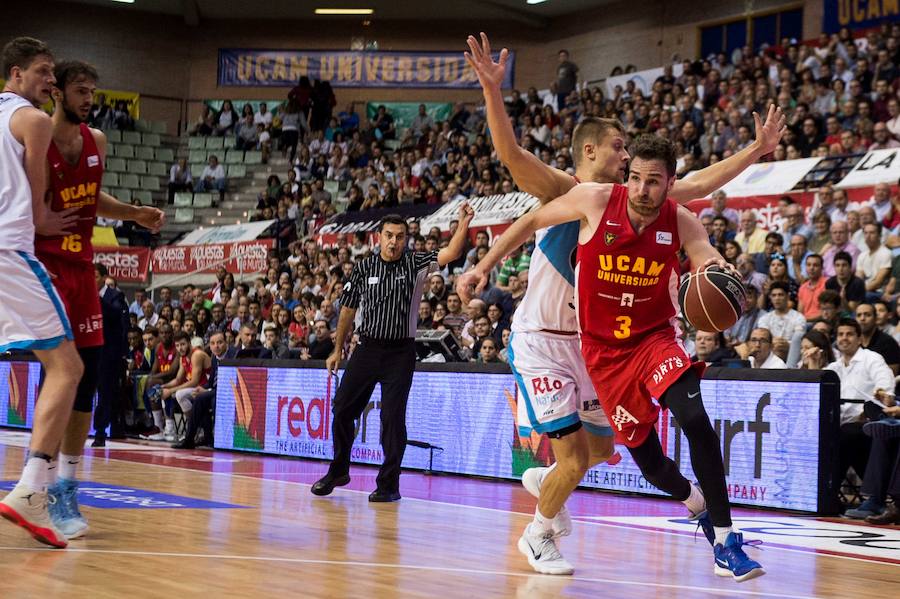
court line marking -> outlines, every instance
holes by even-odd
[[[205,474],[241,478],[256,481],[265,481],[307,487],[311,487],[310,483],[254,476],[245,474],[207,471],[182,466],[148,463],[122,458],[116,458],[105,456],[90,456],[88,457],[133,464],[138,464]],[[792,547],[774,543],[765,543],[765,548],[795,553],[843,559],[871,564],[875,563],[893,565],[879,558],[837,553],[829,550],[809,548]],[[651,533],[687,538],[693,538],[697,536],[689,532],[677,530],[604,521],[580,520],[576,514],[575,518],[579,523],[607,527],[636,529]],[[412,497],[404,497],[402,501],[413,501],[459,508],[480,510],[498,513],[519,515],[530,519],[534,514],[509,510]],[[337,487],[334,491],[344,494],[361,494],[368,495],[367,491]],[[327,501],[327,499],[313,497],[312,501]],[[811,516],[809,520],[814,521],[819,519]]]
[[[84,457],[92,460],[111,461],[155,467],[232,478],[239,478],[248,480],[311,487],[309,483],[236,473],[208,471],[189,467],[143,462],[122,457],[118,458],[105,455],[96,455],[85,453]],[[883,560],[848,554],[840,554],[826,550],[818,550],[810,548],[795,548],[772,543],[766,543],[766,548],[794,553],[827,557],[856,561],[870,564],[874,563],[885,564]],[[506,514],[518,515],[530,518],[533,514],[510,510],[412,497],[404,497],[403,500],[407,502],[413,501],[459,508],[471,509]],[[684,538],[693,537],[690,532],[632,525],[623,525],[619,523],[603,522],[588,520],[576,520],[581,523],[597,526],[638,529],[646,532]],[[362,494],[369,495],[367,491],[337,487],[334,492],[345,494]],[[323,498],[311,498],[315,501],[328,501]],[[809,520],[818,520],[814,516]]]
[[[522,578],[543,577],[534,573],[529,573],[434,566],[369,562],[346,560],[324,560],[268,556],[253,556],[168,552],[162,552],[74,548],[70,546],[62,552],[56,549],[35,547],[29,548],[0,546],[1,551],[25,551],[55,553],[92,553],[110,555],[123,555],[149,557],[165,557],[270,562],[317,565],[351,566],[375,568],[443,572],[445,573],[516,577]],[[777,597],[787,599],[821,599],[812,595],[793,595],[726,588],[720,588],[600,578],[571,576],[573,577],[548,577],[547,580],[572,581],[592,583],[603,583],[632,586],[704,592],[716,595],[732,596],[739,595],[761,597]]]

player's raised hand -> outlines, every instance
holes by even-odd
[[[495,88],[499,90],[504,78],[508,56],[507,48],[502,49],[499,56],[499,62],[493,62],[490,44],[485,32],[480,32],[481,43],[473,36],[468,36],[467,41],[470,51],[464,53],[466,60],[475,72],[483,88]]]
[[[459,208],[458,213],[458,220],[461,225],[468,225],[474,217],[474,209],[466,202],[462,202]]]
[[[138,224],[154,233],[159,232],[164,224],[166,219],[165,214],[162,210],[147,206],[145,206],[140,208],[135,221]]]
[[[787,129],[786,122],[786,117],[781,109],[774,104],[770,104],[767,113],[765,123],[763,123],[760,116],[757,112],[753,112],[753,116],[755,124],[756,139],[760,146],[764,155],[771,153],[779,143]]]
[[[79,219],[77,212],[81,209],[78,207],[70,208],[62,211],[56,212],[45,207],[40,222],[35,222],[35,229],[38,234],[45,236],[64,236],[73,232],[75,226]]]
[[[458,276],[456,283],[456,290],[464,305],[467,305],[470,300],[476,295],[480,294],[487,283],[487,273],[483,273],[476,267]]]

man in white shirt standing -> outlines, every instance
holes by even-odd
[[[872,439],[864,434],[862,428],[866,418],[863,412],[863,402],[869,400],[883,401],[885,389],[894,389],[894,375],[881,355],[861,347],[862,333],[859,323],[851,318],[844,318],[839,321],[837,328],[837,347],[841,355],[825,368],[839,374],[842,404],[841,410],[840,453],[841,458],[840,473],[842,477],[851,465],[860,477],[865,473]],[[847,400],[863,400],[858,403],[848,403]]]
[[[772,352],[772,343],[773,339],[770,330],[763,328],[756,328],[751,333],[748,343],[750,349],[749,356],[752,368],[763,369],[786,369],[787,367],[784,361]]]
[[[787,356],[786,363],[789,367],[795,367],[799,359],[801,339],[806,329],[806,320],[800,312],[789,307],[789,291],[787,285],[780,281],[774,281],[769,288],[769,297],[773,310],[761,316],[757,324],[758,328],[768,329],[772,336],[772,352]]]

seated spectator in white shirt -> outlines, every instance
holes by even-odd
[[[871,439],[862,432],[862,426],[866,420],[863,410],[863,402],[869,400],[880,400],[885,390],[892,390],[894,386],[894,375],[881,355],[861,347],[862,338],[860,325],[854,319],[844,318],[839,321],[837,328],[837,345],[840,356],[825,368],[837,373],[840,380],[841,399],[840,466],[840,474],[842,478],[851,465],[860,477],[865,471]],[[846,400],[862,400],[857,403],[850,403]]]
[[[417,138],[422,136],[426,130],[436,129],[434,120],[427,112],[425,104],[420,104],[418,108],[418,114],[413,119],[410,125],[410,129]]]
[[[892,261],[892,252],[882,244],[881,235],[883,228],[880,222],[866,224],[863,228],[866,249],[861,252],[857,260],[857,276],[864,281],[867,294],[880,297],[885,286],[889,279]]]
[[[197,182],[196,190],[200,192],[210,191],[215,189],[219,191],[220,201],[224,199],[224,195],[226,187],[225,171],[223,166],[218,163],[218,159],[216,155],[211,155],[207,165],[201,174],[201,179]]]
[[[159,320],[159,316],[155,311],[155,306],[152,300],[146,299],[141,306],[143,316],[138,322],[138,327],[143,331],[148,326],[155,326]]]
[[[175,192],[193,191],[193,182],[191,173],[185,158],[180,158],[176,164],[172,165],[170,171],[170,175],[168,183],[168,203],[173,204]]]
[[[749,350],[749,358],[752,368],[765,369],[783,369],[787,368],[785,362],[772,352],[772,344],[773,338],[771,333],[768,329],[762,328],[757,328],[752,331],[748,342]]]
[[[261,103],[258,110],[254,116],[254,124],[261,124],[267,129],[271,126],[273,118],[272,113],[268,111],[266,103]]]
[[[756,327],[769,330],[773,336],[772,344],[774,352],[789,365],[799,360],[800,344],[806,329],[806,321],[802,314],[789,307],[788,298],[789,290],[786,283],[779,281],[775,281],[770,284],[768,294],[773,309],[760,317]]]

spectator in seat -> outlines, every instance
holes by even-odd
[[[265,338],[263,344],[263,348],[259,355],[259,359],[287,359],[290,355],[290,351],[288,347],[282,343],[279,329],[275,326],[270,326],[265,329],[264,334]]]
[[[801,360],[799,368],[808,369],[821,370],[834,361],[834,354],[829,336],[820,331],[814,329],[807,332],[804,336],[801,342]]]
[[[502,361],[499,357],[498,346],[498,341],[491,337],[488,337],[481,341],[481,344],[476,362],[481,364],[498,363],[502,363]]]
[[[860,326],[861,332],[861,346],[882,356],[894,375],[896,376],[900,367],[900,346],[894,338],[878,328],[874,306],[864,303],[858,305],[855,311],[856,319]]]
[[[184,439],[172,446],[176,449],[193,449],[198,444],[202,445],[213,446],[213,417],[219,365],[222,360],[233,359],[237,356],[237,347],[227,345],[224,333],[215,333],[210,338],[209,346],[210,352],[210,368],[206,384],[195,388],[190,399],[192,403],[191,417],[188,421]]]
[[[817,254],[808,254],[805,260],[807,279],[803,282],[798,291],[798,310],[808,322],[819,317],[821,313],[819,308],[818,297],[825,288],[826,280],[822,273],[822,269],[823,261],[821,256]]]
[[[256,123],[254,123],[254,118],[252,114],[246,114],[239,122],[235,129],[236,138],[234,147],[238,150],[252,150],[256,148],[258,141],[258,128]]]
[[[156,326],[159,320],[159,316],[156,312],[154,303],[147,298],[142,305],[142,318],[138,321],[138,326],[141,330],[145,330],[149,326]]]
[[[735,265],[742,278],[742,282],[745,287],[753,286],[761,291],[766,283],[766,278],[765,274],[756,271],[754,257],[748,254],[740,254],[735,261]]]
[[[219,136],[226,136],[234,133],[234,129],[240,119],[238,114],[230,100],[225,100],[219,113],[216,121],[215,134]]]
[[[757,226],[758,215],[755,210],[750,209],[744,211],[740,216],[740,231],[735,235],[734,240],[740,245],[743,252],[751,254],[759,253],[764,251],[765,241],[767,230]]]
[[[258,356],[260,349],[258,334],[252,325],[244,325],[240,331],[235,346],[242,357]]]
[[[748,355],[752,368],[763,369],[783,369],[787,368],[785,362],[776,355],[772,350],[773,339],[772,334],[768,329],[762,328],[757,328],[752,331],[748,341],[749,352]]]
[[[890,275],[892,260],[891,251],[882,244],[882,226],[880,222],[866,224],[863,228],[865,245],[866,249],[861,252],[857,260],[857,276],[864,281],[867,301],[874,301],[882,297],[885,287]]]
[[[129,306],[129,312],[136,315],[140,318],[143,317],[143,303],[147,298],[146,289],[140,288],[134,292],[134,301]]]
[[[892,138],[890,131],[888,129],[887,123],[883,122],[879,122],[874,124],[873,133],[874,142],[869,146],[868,150],[871,151],[885,149],[893,149],[900,148],[900,142]]]
[[[170,174],[168,184],[168,203],[173,204],[175,193],[180,192],[193,192],[193,179],[185,158],[180,158],[170,169]]]
[[[433,309],[430,303],[426,299],[422,299],[418,310],[417,327],[418,330],[425,329],[431,329],[433,324]]]
[[[196,191],[205,192],[216,190],[219,192],[219,199],[220,203],[224,199],[224,195],[226,188],[226,179],[224,167],[219,163],[216,155],[211,155],[208,160],[208,164],[201,173],[201,177],[197,184]]]
[[[813,253],[808,250],[807,240],[803,235],[795,234],[790,238],[790,248],[789,253],[786,258],[787,274],[791,279],[795,280],[798,284],[802,284],[807,278],[806,259]]]
[[[784,238],[780,233],[772,231],[766,234],[764,249],[762,253],[752,255],[754,262],[755,270],[762,274],[769,273],[769,264],[771,257],[776,254],[782,254],[784,242]]]
[[[735,324],[724,332],[725,346],[732,349],[741,356],[745,357],[749,351],[746,345],[761,315],[765,313],[759,306],[759,300],[760,292],[759,288],[753,285],[747,285],[745,289],[746,293],[742,312]]]
[[[894,377],[891,370],[879,354],[861,347],[861,327],[855,320],[845,318],[839,321],[837,329],[837,345],[840,355],[826,368],[837,373],[840,379],[841,393],[840,473],[843,477],[851,465],[860,477],[865,473],[872,440],[863,433],[863,426],[867,419],[864,413],[862,402],[853,403],[846,400],[872,400],[883,396],[885,389],[894,389]],[[864,502],[860,507],[872,510],[863,517],[876,513],[874,501],[868,505]],[[853,518],[854,511],[844,514]]]
[[[864,518],[869,524],[886,525],[900,525],[900,462],[898,438],[900,438],[900,406],[895,405],[895,398],[885,395],[884,400],[886,406],[881,413],[881,419],[863,425],[863,432],[872,438],[872,444],[861,491],[866,499],[859,507],[846,511],[845,515],[855,518]],[[885,500],[888,495],[892,498],[893,504],[887,506]]]
[[[864,281],[852,273],[851,266],[851,258],[848,252],[839,252],[833,259],[833,264],[836,274],[827,280],[825,286],[826,290],[831,290],[838,293],[842,302],[842,310],[855,311],[857,305],[866,300],[866,289]]]
[[[389,113],[384,105],[379,105],[375,116],[371,124],[375,135],[376,139],[381,140],[391,140],[396,138],[396,130],[393,116]]]
[[[723,190],[718,190],[712,194],[710,207],[705,208],[700,212],[699,216],[702,220],[705,215],[714,218],[717,216],[724,216],[728,221],[728,229],[731,231],[737,230],[738,224],[740,220],[740,215],[735,209],[727,207],[727,195]]]
[[[434,307],[439,303],[444,302],[447,300],[449,289],[446,284],[444,277],[441,273],[433,273],[429,280],[429,285],[427,293],[425,295],[426,300]]]
[[[324,319],[320,319],[315,322],[314,332],[315,334],[315,340],[310,343],[309,350],[309,359],[324,360],[331,354],[334,349],[334,344],[328,322]]]
[[[836,275],[834,261],[837,254],[843,252],[849,255],[851,264],[851,273],[855,271],[856,259],[860,252],[858,247],[850,241],[850,230],[847,221],[838,221],[831,224],[831,241],[827,247],[823,250],[823,272],[826,277],[832,277]],[[835,200],[837,204],[839,192],[844,190],[835,190]]]
[[[418,112],[410,124],[410,129],[413,135],[417,138],[421,137],[428,130],[435,129],[435,124],[434,120],[427,112],[425,104],[420,104],[418,108]]]
[[[265,130],[270,127],[272,123],[273,117],[272,113],[268,111],[267,104],[263,102],[264,103],[260,103],[258,111],[254,114],[254,124],[258,125],[262,125]]]
[[[806,329],[806,321],[802,314],[788,306],[789,288],[784,282],[776,281],[769,286],[768,296],[773,309],[769,312],[761,316],[757,324],[757,328],[764,328],[770,331],[773,338],[772,342],[773,352],[790,366],[799,360],[799,352],[800,342]]]
[[[690,359],[694,362],[698,362],[702,361],[713,365],[720,364],[723,359],[732,359],[737,357],[734,351],[723,344],[723,337],[721,333],[703,331],[697,330],[695,336],[695,348],[696,354]]]

